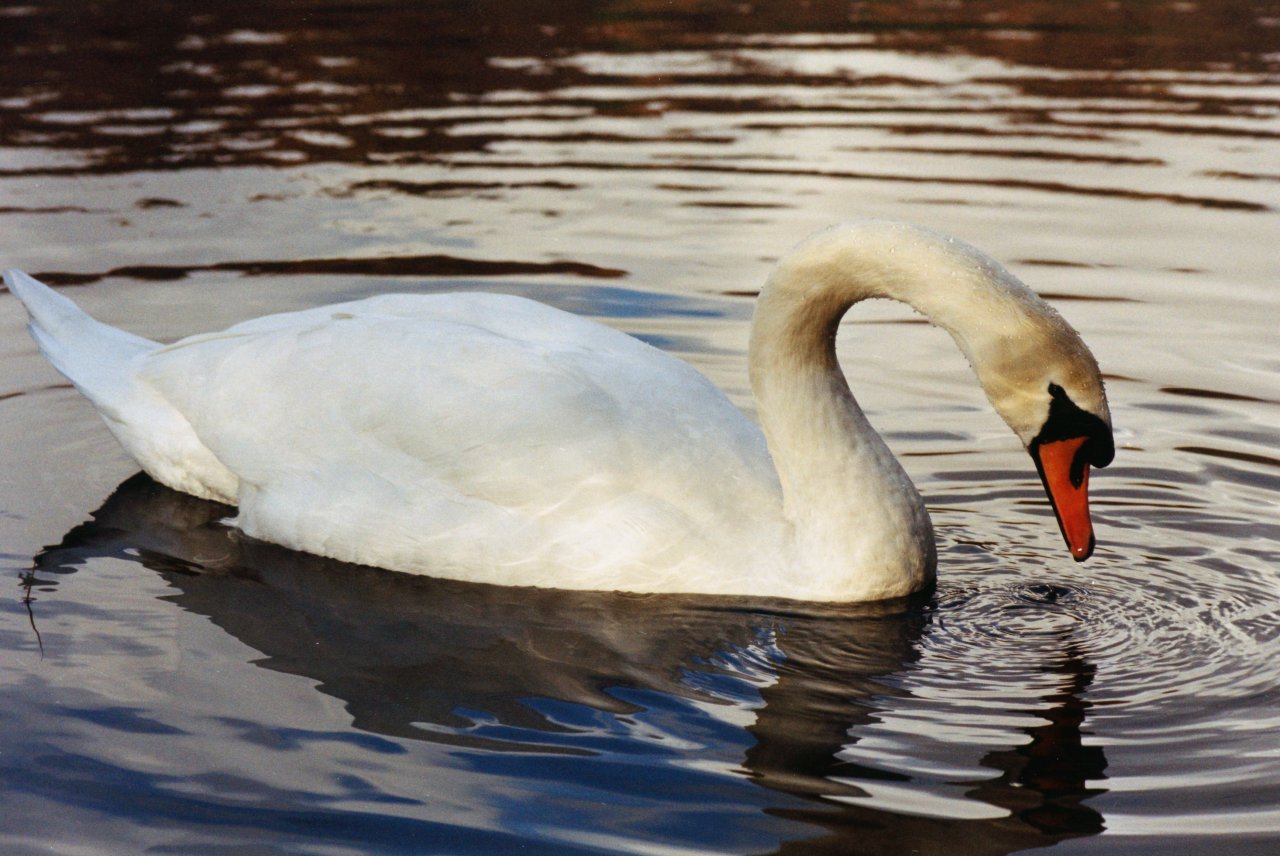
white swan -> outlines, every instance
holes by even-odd
[[[1108,407],[1096,362],[1078,336],[1055,311],[992,259],[959,241],[899,223],[861,222],[818,233],[781,260],[759,296],[750,339],[750,373],[763,433],[693,368],[623,333],[525,299],[487,294],[393,295],[262,318],[165,346],[95,322],[67,300],[18,270],[5,272],[5,283],[30,311],[32,334],[48,359],[90,399],[123,446],[154,479],[175,489],[238,506],[235,524],[250,536],[308,552],[390,569],[491,583],[586,589],[762,595],[814,600],[867,600],[905,595],[933,581],[936,551],[929,516],[914,486],[857,405],[835,360],[838,320],[855,301],[877,296],[905,301],[952,334],[994,406],[1031,452],[1074,558],[1084,560],[1094,548],[1086,497],[1088,465],[1106,466],[1113,453]]]

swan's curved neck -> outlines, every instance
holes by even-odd
[[[998,280],[1011,277],[976,251],[937,235],[898,224],[865,223],[818,234],[782,260],[760,294],[753,323],[750,347],[751,382],[763,427],[783,489],[786,515],[794,527],[798,560],[806,573],[821,573],[830,580],[847,568],[849,593],[858,597],[896,596],[919,589],[932,579],[937,556],[928,512],[913,484],[861,411],[837,363],[835,343],[839,321],[852,304],[870,297],[892,298],[911,305],[951,333],[973,364],[998,332],[1026,314],[1016,306],[1009,306]]]
[[[835,341],[839,320],[852,304],[872,296],[903,301],[949,332],[969,362],[993,407],[1043,466],[1037,450],[1048,432],[1056,439],[1063,428],[1054,410],[1064,399],[1081,418],[1067,426],[1098,447],[1085,462],[1104,466],[1110,459],[1110,420],[1101,373],[1086,345],[1057,312],[994,260],[962,242],[905,224],[864,221],[818,233],[780,261],[760,295],[753,324],[750,351],[751,380],[763,426],[783,490],[786,516],[793,527],[800,572],[823,574],[823,585],[835,595],[866,599],[910,593],[926,584],[934,573],[935,549],[928,515],[914,486],[865,418],[849,390],[836,360]]]

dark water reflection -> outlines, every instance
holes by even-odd
[[[111,556],[157,571],[174,591],[163,599],[209,620],[258,653],[253,665],[313,680],[316,690],[341,700],[355,728],[387,737],[429,741],[484,752],[563,756],[603,767],[602,777],[622,773],[622,758],[639,770],[624,786],[634,792],[658,785],[679,794],[706,771],[672,769],[673,749],[634,726],[646,716],[665,712],[665,740],[699,741],[698,754],[727,762],[721,773],[797,799],[765,804],[768,814],[828,830],[798,839],[806,853],[1002,853],[1102,831],[1105,821],[1085,800],[1103,791],[1106,761],[1102,748],[1082,745],[1081,730],[1094,668],[1066,635],[1040,667],[1053,687],[1030,705],[1043,724],[1010,731],[1011,744],[965,760],[989,771],[965,789],[965,797],[994,808],[989,819],[946,819],[887,813],[872,795],[879,784],[910,792],[911,775],[851,760],[845,752],[857,743],[856,731],[895,706],[897,691],[885,679],[911,670],[936,608],[928,599],[858,607],[829,607],[716,599],[512,589],[414,577],[332,562],[242,539],[220,523],[231,509],[170,491],[139,475],[121,486],[91,520],[36,558],[33,623],[38,628],[41,603],[58,597],[57,580]],[[735,727],[732,717],[712,727],[700,709],[672,704],[665,696],[735,709],[750,715]],[[95,715],[105,720],[145,722],[126,710],[108,708]],[[182,731],[151,725],[157,739],[182,742]],[[701,822],[720,824],[712,806]]]
[[[1271,97],[1195,88],[1205,72],[1240,77],[1274,72],[1277,27],[1271,3],[1230,0],[1064,4],[995,0],[969,3],[903,2],[814,2],[792,7],[710,0],[664,3],[529,2],[422,3],[302,1],[286,3],[30,3],[0,13],[0,37],[12,50],[0,112],[0,146],[72,152],[75,165],[36,164],[3,172],[20,174],[257,165],[284,166],[307,162],[414,163],[485,151],[521,136],[518,128],[476,130],[476,119],[550,120],[553,127],[531,132],[530,140],[568,144],[654,142],[651,133],[637,137],[564,120],[589,114],[626,118],[666,112],[761,114],[823,108],[821,92],[896,87],[926,96],[932,82],[910,67],[877,72],[788,66],[784,56],[798,46],[815,53],[875,42],[877,51],[990,58],[1029,69],[1011,80],[1015,99],[985,105],[986,112],[1030,126],[1050,122],[1064,135],[1099,138],[1122,129],[1172,130],[1149,116],[1190,113],[1212,120],[1178,128],[1179,133],[1275,138],[1277,132],[1238,127],[1231,120],[1258,116],[1275,106]],[[903,134],[979,134],[953,104],[915,104],[910,124],[893,117],[890,127]],[[901,114],[902,104],[875,98],[843,112],[860,127],[876,126],[876,114]],[[670,65],[635,66],[613,58],[686,51]],[[1087,102],[1092,119],[1052,116],[1053,105]],[[677,133],[673,142],[721,145],[733,136]],[[806,88],[818,98],[807,104],[776,89],[782,85]],[[598,99],[593,89],[632,86],[635,94]],[[1126,102],[1148,105],[1137,117]],[[651,88],[680,84],[654,97]]]

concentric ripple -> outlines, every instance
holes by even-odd
[[[993,689],[1007,686],[999,675],[1009,671],[1042,669],[1048,659],[1068,649],[1092,662],[1107,678],[1095,693],[1094,704],[1145,706],[1176,696],[1191,695],[1201,699],[1246,697],[1274,686],[1274,664],[1280,653],[1280,601],[1275,582],[1237,569],[1236,575],[1190,563],[1082,571],[1047,582],[1030,582],[1025,579],[987,579],[940,589],[935,631],[927,637],[926,653],[940,662],[974,670],[969,679],[993,678]]]
[[[1275,664],[1280,657],[1280,597],[1270,574],[1219,561],[1157,561],[1079,568],[1037,581],[1025,568],[954,575],[939,587],[933,620],[920,641],[918,662],[888,682],[899,692],[881,697],[883,707],[872,724],[857,730],[845,758],[871,768],[909,773],[917,800],[933,814],[973,810],[976,799],[1051,834],[1079,835],[1103,822],[1110,831],[1136,835],[1224,833],[1246,816],[1252,833],[1280,833],[1280,818],[1265,804],[1274,769],[1274,735],[1280,727],[1280,694],[1275,683]],[[1160,821],[1133,808],[1130,793],[1165,805]],[[1042,826],[1035,813],[1048,805],[1061,812],[1053,824]],[[1038,793],[1033,809],[1021,809],[1018,794]]]

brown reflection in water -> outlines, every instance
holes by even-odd
[[[1161,387],[1158,391],[1162,393],[1178,396],[1197,398],[1203,398],[1228,401],[1233,401],[1278,404],[1280,401],[1264,399],[1245,395],[1213,390],[1183,387]]]
[[[0,206],[0,215],[11,214],[29,215],[36,214],[59,214],[76,213],[80,214],[101,213],[110,213],[104,209],[92,209],[81,206],[35,206],[31,207],[15,206]]]
[[[1273,174],[1224,170],[1208,170],[1201,173],[1207,177],[1253,181],[1280,182],[1280,174]]]
[[[4,173],[109,171],[223,165],[289,165],[311,161],[374,163],[486,150],[494,138],[480,134],[455,134],[448,115],[398,115],[427,108],[452,109],[495,91],[542,93],[584,84],[662,84],[663,78],[619,78],[553,62],[576,52],[704,49],[729,58],[729,71],[681,76],[688,83],[833,85],[922,84],[908,79],[786,72],[734,54],[735,43],[750,42],[757,51],[778,48],[758,35],[823,34],[866,34],[879,49],[988,57],[1035,67],[1103,72],[1080,77],[1053,75],[1014,82],[1023,93],[1043,97],[1158,101],[1163,112],[1232,116],[1275,105],[1173,91],[1177,80],[1131,79],[1110,72],[1141,70],[1275,72],[1274,4],[1260,0],[1202,0],[1196,3],[1089,0],[1068,4],[1040,0],[976,0],[969,2],[815,0],[805,4],[744,4],[731,0],[478,2],[466,4],[307,0],[273,4],[235,0],[198,7],[105,0],[93,4],[33,0],[0,16],[0,41],[10,47],[0,108],[0,147],[82,151],[88,163],[71,167],[47,163]],[[647,98],[578,104],[595,115],[638,115],[670,108],[743,112],[788,106],[732,97],[654,106]],[[490,61],[513,56],[552,60],[532,74],[523,65]],[[1157,123],[1099,126],[1086,122],[1082,130],[1167,129]],[[808,45],[823,48],[821,35]]]
[[[1280,459],[1251,453],[1217,449],[1200,446],[1174,446],[1175,451],[1254,464],[1280,469]]]
[[[481,161],[458,161],[450,165],[456,169],[471,167],[490,169],[561,169],[615,171],[703,172],[752,176],[812,178],[846,181],[878,181],[909,184],[938,185],[1025,190],[1090,197],[1154,201],[1212,209],[1251,212],[1268,212],[1275,209],[1266,204],[1243,200],[1131,189],[1127,188],[1077,185],[1056,181],[883,173],[801,168],[746,166],[729,163],[711,164],[689,160],[637,164],[603,161],[557,161],[546,163],[488,159]]]
[[[545,189],[569,191],[579,189],[579,185],[560,181],[534,181],[502,183],[498,182],[451,181],[420,182],[389,179],[379,179],[353,182],[345,192],[337,195],[349,195],[358,191],[387,191],[414,196],[470,196],[480,194],[486,191],[520,189]]]
[[[231,271],[251,275],[343,275],[441,277],[557,274],[596,279],[615,279],[627,276],[627,271],[572,261],[534,262],[470,259],[444,255],[423,255],[419,256],[385,256],[362,258],[334,258],[232,262],[191,266],[147,265],[125,266],[97,273],[41,272],[35,276],[50,285],[85,285],[109,278],[126,278],[149,281],[170,281],[182,279],[195,272]]]
[[[908,154],[923,154],[972,158],[995,158],[1003,160],[1040,160],[1053,162],[1086,163],[1112,165],[1160,166],[1166,163],[1162,158],[1139,157],[1105,154],[1090,154],[1038,149],[981,148],[906,146],[854,147],[842,147],[840,151],[859,152],[877,152]]]

